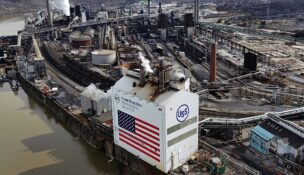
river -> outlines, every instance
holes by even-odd
[[[0,83],[0,138],[1,142],[0,151],[0,175],[90,175],[102,175],[131,174],[127,172],[123,172],[123,167],[115,161],[108,163],[108,159],[103,151],[94,149],[85,143],[70,131],[56,119],[56,117],[30,97],[21,89],[16,94],[12,91],[8,83]],[[22,30],[24,25],[24,21],[22,17],[0,21],[0,36],[16,35],[18,30]]]
[[[13,35],[17,35],[17,33],[18,31],[23,29],[24,27],[24,18],[22,17],[14,17],[16,18],[12,18],[2,21],[0,21],[0,36],[6,36]]]
[[[7,175],[88,175],[121,174],[120,170],[121,166],[115,161],[108,163],[108,158],[103,151],[96,150],[86,144],[80,139],[72,133],[51,114],[43,107],[34,100],[29,97],[22,89],[15,93],[11,90],[9,84],[0,84],[0,136],[1,143],[0,156],[0,174]]]

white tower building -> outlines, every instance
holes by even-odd
[[[112,103],[114,134],[114,140],[116,144],[155,167],[166,173],[171,170],[175,169],[186,162],[198,149],[198,126],[199,104],[199,98],[197,94],[185,90],[189,88],[189,78],[185,70],[178,70],[165,66],[161,61],[157,76],[151,74],[147,79],[147,74],[143,70],[140,72],[128,71],[125,76],[118,81],[114,86],[112,90]]]

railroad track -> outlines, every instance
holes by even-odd
[[[85,65],[82,65],[78,62],[71,59],[65,55],[65,51],[58,44],[45,42],[42,48],[42,52],[47,60],[51,64],[55,67],[61,72],[69,78],[82,86],[87,86],[91,84],[92,83],[97,84],[101,89],[108,90],[115,82],[115,80],[107,77],[105,77],[98,73],[88,69]]]

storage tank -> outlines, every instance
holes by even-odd
[[[100,50],[96,50],[92,51],[92,63],[95,65],[105,65],[114,64],[116,61],[116,51],[112,50],[108,50],[98,49]]]
[[[79,36],[75,35],[71,35],[70,37],[71,41],[71,45],[75,48],[82,48],[91,47],[92,45],[92,40],[90,36],[81,35]]]

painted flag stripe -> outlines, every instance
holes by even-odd
[[[154,134],[158,136],[160,136],[158,135],[160,134],[155,131],[142,125],[143,124],[136,123],[136,125]]]
[[[159,147],[160,145],[160,144],[146,137],[139,133],[136,133],[136,135],[143,139],[148,141],[153,144]]]
[[[157,141],[159,141],[159,138],[158,138],[143,130],[139,128],[136,128],[135,131],[137,135],[139,132],[144,134]]]
[[[158,151],[160,151],[160,149],[151,144],[150,144],[143,140],[132,135],[128,133],[123,130],[119,129],[120,132],[127,135],[132,138],[135,139],[136,139],[145,144],[146,145],[147,145],[152,148]]]
[[[154,160],[158,162],[160,162],[160,160],[152,155],[151,155],[145,151],[133,144],[129,142],[124,139],[121,138],[120,140],[125,143],[134,148],[135,149],[136,149],[148,156]]]
[[[144,143],[144,144],[149,146],[157,151],[160,151],[160,149],[156,147],[156,146],[149,143],[145,141],[130,134],[123,130],[119,129],[119,132],[123,132],[121,133],[125,134],[134,139],[136,139]]]
[[[152,128],[156,129],[154,130],[159,130],[159,128],[155,126],[140,119],[136,118],[135,119],[144,124],[151,127]]]
[[[160,154],[142,145],[135,140],[132,139],[122,134],[120,134],[120,138],[126,139],[128,141],[133,144],[135,144],[141,148],[142,148],[146,151],[155,156],[160,157]]]

